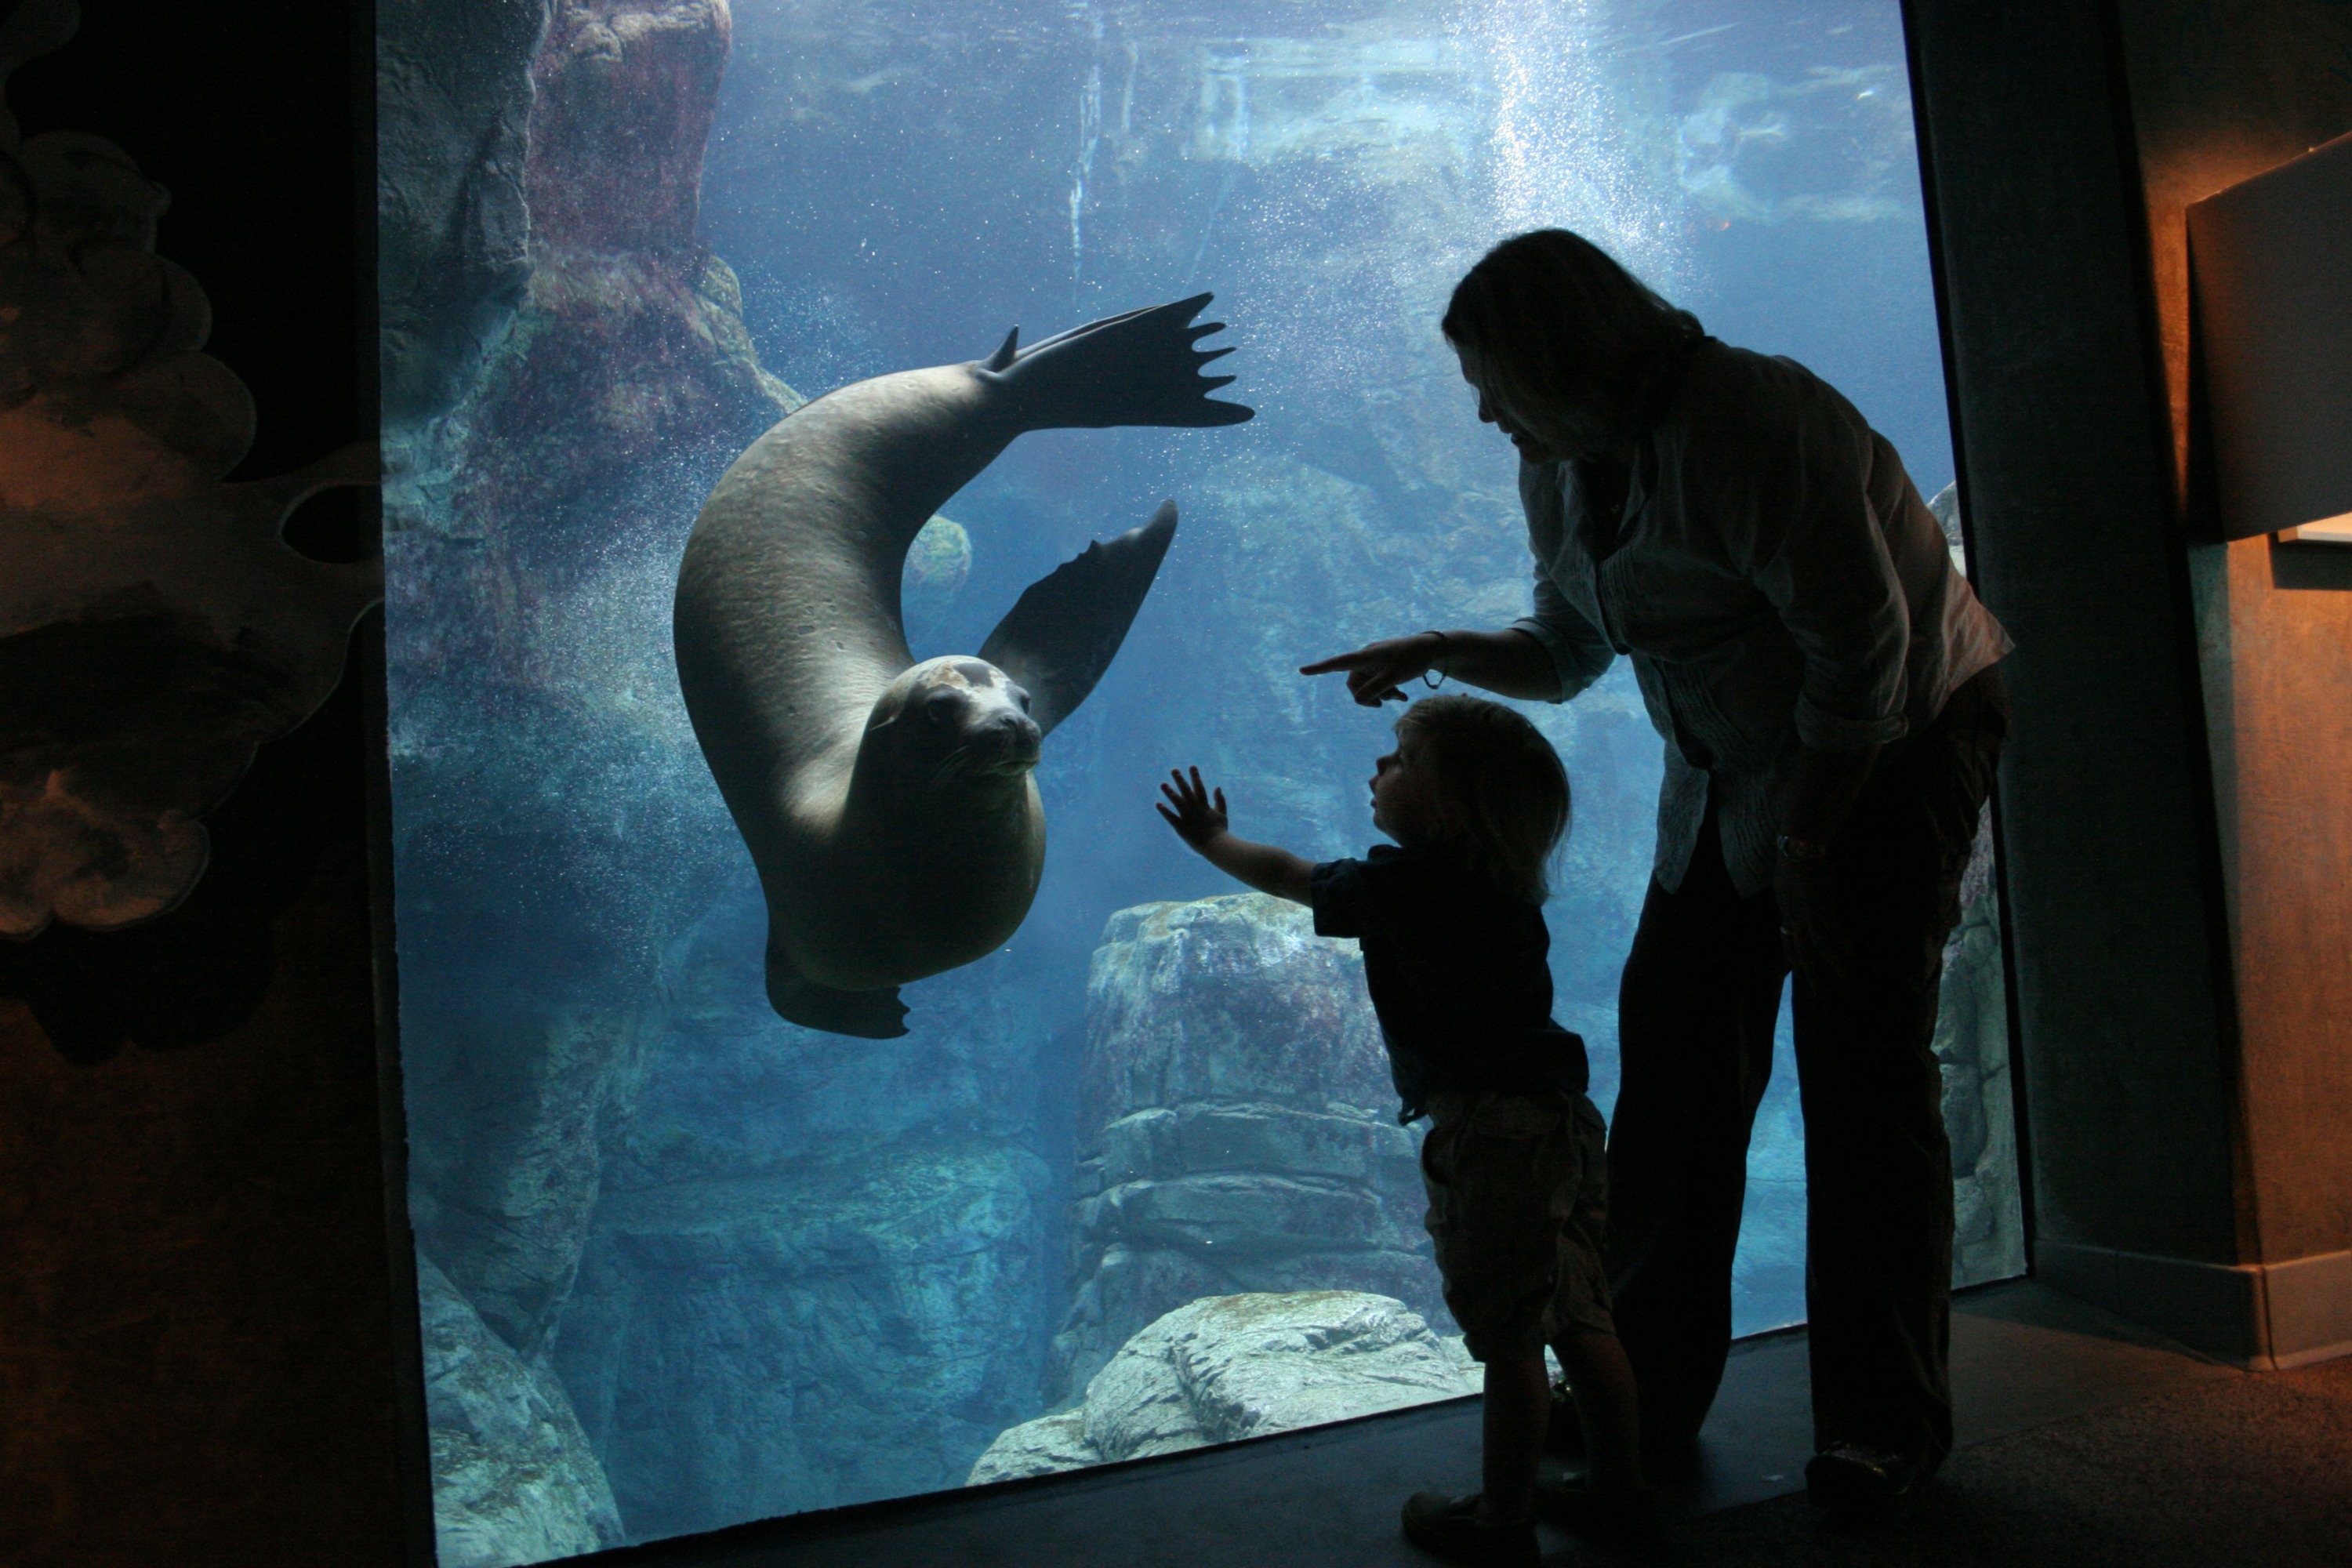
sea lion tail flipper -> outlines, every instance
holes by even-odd
[[[846,991],[821,985],[808,980],[772,944],[767,956],[766,987],[772,1010],[788,1022],[825,1032],[868,1038],[893,1038],[909,1033],[903,1020],[908,1011],[895,985],[869,991]]]
[[[1201,367],[1232,350],[1202,351],[1197,341],[1223,329],[1222,321],[1193,326],[1192,321],[1213,297],[1205,293],[1185,300],[1102,319],[1017,350],[1017,331],[977,368],[977,374],[1018,394],[1023,427],[1210,426],[1241,423],[1254,416],[1254,409],[1207,396],[1235,378],[1201,375]]]
[[[1046,732],[1078,706],[1109,667],[1150,587],[1178,524],[1173,500],[1163,502],[1148,523],[1107,542],[1098,542],[1028,588],[979,650],[980,658],[997,667],[1028,690],[1032,700],[1031,717]]]

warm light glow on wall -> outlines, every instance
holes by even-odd
[[[2352,542],[2352,136],[2346,136],[2189,207],[2189,226],[2199,352],[2211,429],[2213,466],[2223,531],[2232,539],[2269,532],[2305,542]]]

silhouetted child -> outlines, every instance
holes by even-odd
[[[1418,1492],[1403,1506],[1403,1532],[1417,1544],[1462,1563],[1535,1563],[1534,1510],[1583,1533],[1621,1538],[1652,1530],[1651,1500],[1640,1474],[1636,1388],[1613,1326],[1601,1255],[1606,1211],[1603,1120],[1586,1094],[1588,1068],[1581,1039],[1552,1022],[1545,868],[1570,823],[1569,783],[1556,752],[1522,715],[1491,701],[1449,694],[1415,702],[1396,722],[1396,749],[1379,759],[1370,784],[1374,825],[1397,844],[1322,865],[1230,833],[1223,793],[1204,787],[1198,770],[1172,773],[1159,811],[1193,850],[1252,888],[1310,906],[1318,935],[1360,938],[1367,980],[1407,1120],[1433,1118],[1421,1156],[1444,1300],[1485,1371],[1483,1492],[1462,1498]],[[1542,1349],[1549,1340],[1568,1373],[1591,1467],[1583,1484],[1536,1486],[1551,1405]]]

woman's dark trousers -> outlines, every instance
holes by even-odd
[[[1940,717],[1885,762],[1834,841],[1835,881],[1857,960],[1843,981],[1794,987],[1793,1030],[1804,1123],[1808,1201],[1807,1299],[1816,1447],[1852,1442],[1938,1464],[1952,1443],[1948,1361],[1953,1196],[1938,1067],[1932,1049],[1945,942],[1958,918],[1958,891],[2008,721],[1997,669],[1956,690]],[[1732,1268],[1745,1194],[1747,1144],[1768,1077],[1786,963],[1772,892],[1742,898],[1728,879],[1711,809],[1681,887],[1670,893],[1654,879],[1622,981],[1620,1020],[1622,1078],[1610,1141],[1610,1268],[1618,1328],[1638,1378],[1644,1434],[1671,1445],[1697,1432],[1720,1383],[1730,1339]]]

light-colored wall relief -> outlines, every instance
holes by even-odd
[[[94,135],[54,132],[26,140],[0,110],[0,935],[29,939],[55,921],[99,931],[128,926],[172,910],[201,878],[208,851],[202,819],[233,792],[260,744],[298,727],[338,685],[351,626],[382,594],[379,564],[312,562],[283,542],[282,525],[299,505],[323,489],[374,482],[373,449],[355,445],[289,474],[235,485],[222,482],[250,448],[257,421],[251,395],[231,369],[200,352],[210,329],[210,307],[195,279],[152,250],[168,196],[121,149]],[[65,41],[76,20],[70,0],[31,0],[0,30],[0,76]]]

